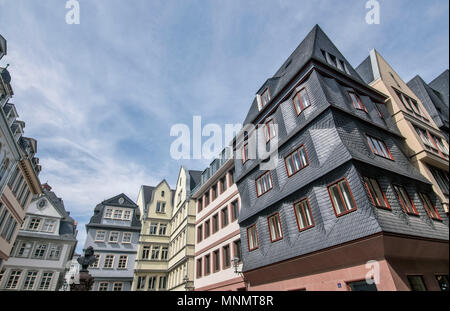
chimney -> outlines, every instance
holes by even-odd
[[[43,186],[42,187],[44,190],[51,191],[52,187],[49,185],[47,184],[49,183],[45,183],[41,185]]]

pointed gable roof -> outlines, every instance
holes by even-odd
[[[138,207],[134,201],[133,201],[127,196],[123,193],[120,194],[115,196],[109,199],[103,201],[101,204],[110,206],[114,206],[128,208],[138,208]]]
[[[321,50],[323,50],[340,60],[344,61],[345,65],[348,69],[348,73],[342,72],[360,83],[365,83],[356,71],[337,48],[320,27],[317,23],[277,71],[272,78],[269,78],[256,93],[262,93],[268,86],[271,99],[275,98],[292,80],[312,58],[313,59],[320,62],[326,66],[333,68],[335,70],[339,69],[329,64],[323,55]],[[244,124],[252,123],[259,113],[258,106],[255,98],[244,121]]]
[[[448,109],[449,105],[449,70],[447,69],[436,78],[432,81],[429,84],[429,86],[443,95],[442,98],[443,101],[446,105]]]

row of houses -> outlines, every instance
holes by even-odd
[[[38,159],[35,155],[37,151],[37,140],[23,136],[25,123],[20,120],[15,105],[10,102],[14,94],[11,84],[11,76],[6,67],[0,67],[0,290],[59,290],[64,285],[64,276],[67,269],[67,264],[73,256],[76,245],[77,223],[66,210],[62,199],[57,197],[48,184],[41,185],[39,178],[41,167]],[[0,59],[7,54],[7,42],[0,34]]]
[[[164,180],[156,186],[141,186],[136,204],[123,193],[97,205],[87,228],[86,247],[93,246],[97,260],[89,269],[95,280],[93,291],[227,290],[448,290],[449,189],[448,106],[448,70],[427,85],[419,76],[406,83],[376,50],[372,50],[363,62],[354,69],[317,24],[274,75],[265,82],[258,91],[245,119],[243,129],[214,161],[202,172],[181,167],[175,190]],[[267,170],[267,160],[272,154],[259,154],[257,128],[263,131],[264,144],[278,143],[273,167]]]

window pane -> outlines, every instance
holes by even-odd
[[[347,209],[348,210],[354,209],[355,207],[353,203],[352,197],[350,193],[350,191],[348,187],[348,183],[344,181],[340,183],[340,187],[342,195],[343,195],[344,199]]]
[[[340,214],[346,211],[344,204],[341,199],[341,198],[338,187],[337,185],[333,185],[331,188],[332,200],[333,198],[334,205],[337,211],[337,214]]]

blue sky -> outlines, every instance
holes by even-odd
[[[192,115],[201,115],[203,123],[242,123],[255,94],[266,79],[272,76],[315,24],[319,24],[352,65],[356,66],[367,56],[370,49],[376,48],[407,82],[418,73],[428,82],[449,67],[449,4],[447,0],[412,1],[402,0],[379,0],[382,20],[378,26],[365,24],[365,0],[285,0],[226,0],[169,0],[161,1],[139,0],[80,0],[80,25],[65,24],[65,0],[0,0],[0,32],[8,41],[8,55],[1,60],[0,65],[9,63],[15,97],[12,101],[16,106],[21,119],[26,122],[25,135],[38,139],[38,156],[43,167],[40,180],[50,184],[79,224],[79,252],[85,241],[85,226],[99,202],[122,192],[136,200],[140,184],[155,185],[164,178],[174,186],[181,163],[192,169],[204,170],[208,160],[177,161],[170,158],[170,127],[176,123],[192,124]]]

